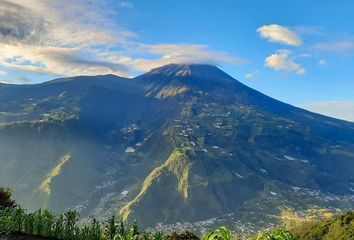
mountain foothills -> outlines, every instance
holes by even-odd
[[[136,220],[145,227],[153,227],[160,223],[167,228],[178,222],[199,227],[221,222],[235,228],[248,224],[249,228],[275,224],[284,209],[290,208],[300,214],[309,209],[328,209],[334,211],[350,209],[354,203],[354,124],[309,112],[275,100],[244,85],[214,66],[186,64],[169,64],[131,79],[118,77],[113,75],[65,78],[34,85],[0,84],[0,183],[14,189],[15,199],[24,207],[30,210],[46,207],[57,213],[69,208],[79,210],[82,217],[94,215],[104,217],[118,212],[124,220]]]

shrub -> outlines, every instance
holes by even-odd
[[[0,208],[12,208],[16,206],[15,201],[11,199],[12,193],[12,191],[8,188],[0,187]]]
[[[179,233],[174,232],[166,235],[164,238],[164,240],[199,240],[199,238],[197,236],[192,233],[188,231],[182,231],[182,232],[178,234]]]

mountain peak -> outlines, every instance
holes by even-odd
[[[184,77],[207,78],[213,79],[224,80],[228,79],[229,80],[234,80],[233,78],[215,66],[206,64],[173,64],[175,63],[166,65],[153,69],[145,74],[150,75],[160,75],[171,78],[172,77],[177,77],[175,78]]]
[[[182,77],[191,76],[193,72],[194,73],[201,70],[207,70],[209,71],[217,69],[217,67],[211,65],[197,64],[169,64],[151,70],[150,73],[153,74],[161,74],[169,76]]]

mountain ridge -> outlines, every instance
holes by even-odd
[[[109,78],[109,80],[113,79],[120,80],[138,80],[148,75],[163,75],[167,72],[166,76],[169,77],[172,75],[168,75],[175,73],[177,77],[187,77],[191,77],[191,74],[182,76],[184,75],[179,76],[177,73],[182,69],[186,68],[187,70],[193,68],[211,69],[224,79],[228,79],[235,83],[239,84],[260,94],[270,98],[274,100],[305,111],[325,117],[329,118],[333,118],[342,121],[352,123],[352,122],[317,113],[312,112],[299,107],[284,102],[265,95],[259,91],[248,87],[242,83],[231,76],[227,74],[216,66],[209,64],[181,63],[171,63],[152,69],[147,72],[137,76],[128,78],[119,76],[114,74],[108,74],[89,76],[84,75],[67,77],[50,80],[41,83],[29,84],[16,84],[0,83],[1,86],[8,87],[12,87],[21,86],[25,87],[38,86],[42,85],[59,83],[84,80],[84,81],[97,78],[101,79],[103,82]],[[100,80],[95,82],[96,84],[100,82]],[[196,75],[201,75],[200,73]],[[150,77],[147,78],[150,79]]]

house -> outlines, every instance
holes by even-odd
[[[136,150],[132,147],[127,147],[125,151],[125,153],[134,153],[135,151]]]

